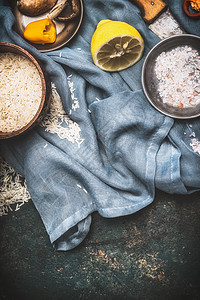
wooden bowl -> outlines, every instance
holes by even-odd
[[[27,51],[21,47],[14,44],[8,43],[0,42],[0,53],[11,53],[18,54],[23,56],[34,64],[38,71],[41,79],[42,89],[42,95],[40,104],[38,109],[36,113],[33,117],[30,122],[29,122],[23,127],[15,131],[9,132],[2,132],[0,127],[0,139],[6,139],[14,137],[19,135],[28,131],[38,124],[39,117],[43,117],[41,116],[46,112],[48,105],[48,100],[50,92],[50,82],[45,72],[42,67],[40,62],[36,60],[36,58]]]

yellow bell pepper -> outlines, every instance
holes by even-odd
[[[28,40],[34,43],[39,44],[54,43],[56,39],[56,28],[54,24],[50,19],[46,18],[47,19],[44,19],[32,22],[27,25],[24,32],[24,37]]]

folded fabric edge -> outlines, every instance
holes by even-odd
[[[94,205],[90,205],[88,206],[82,207],[81,212],[80,210],[68,218],[66,219],[54,230],[51,233],[47,231],[49,235],[50,239],[51,242],[56,250],[63,250],[63,251],[72,249],[79,245],[81,243],[88,233],[90,229],[91,221],[91,213],[95,211],[95,209]]]
[[[135,203],[131,206],[130,205],[126,207],[106,208],[101,208],[98,210],[99,214],[106,218],[111,218],[120,217],[133,214],[147,206],[152,203],[154,199],[154,195],[148,197],[148,198],[141,202]]]
[[[60,251],[67,251],[72,249],[78,246],[86,237],[90,230],[90,226],[92,221],[91,213],[95,211],[95,209],[91,212],[92,208],[88,206],[81,212],[82,216],[87,215],[79,223],[75,221],[79,219],[78,215],[80,211],[76,212],[73,216],[63,221],[50,235],[50,240],[55,250]],[[117,207],[112,209],[108,208],[101,209],[98,211],[101,216],[108,218],[121,217],[126,215],[130,215],[142,209],[147,206],[153,202],[153,197],[149,197],[142,202],[135,203],[131,206],[120,208],[122,207]],[[73,222],[69,226],[69,219]],[[60,232],[64,232],[61,235]]]
[[[65,233],[52,243],[53,246],[56,251],[66,251],[71,250],[79,245],[84,240],[88,233],[90,229],[90,224],[91,226],[92,218],[90,214],[89,216],[84,219],[81,221],[76,225],[67,231]]]

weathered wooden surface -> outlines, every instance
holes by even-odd
[[[139,7],[142,13],[142,16],[146,23],[151,24],[167,7],[166,3],[161,0],[130,0]]]
[[[0,218],[0,264],[1,268],[0,299],[40,300],[95,299],[134,299],[138,300],[143,299],[147,300],[200,299],[200,193],[187,196],[168,195],[157,191],[156,199],[151,205],[139,212],[130,216],[113,219],[104,219],[95,212],[90,233],[83,243],[75,249],[69,252],[57,252],[52,248],[45,230],[38,214],[31,202],[22,206],[20,210]]]

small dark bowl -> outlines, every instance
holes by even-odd
[[[10,132],[2,132],[0,129],[0,139],[7,139],[12,137],[17,136],[28,131],[38,124],[38,121],[46,111],[48,106],[48,100],[50,92],[50,82],[45,72],[42,68],[41,63],[34,58],[30,53],[21,47],[18,46],[14,44],[0,42],[0,53],[9,53],[7,52],[18,54],[23,56],[32,62],[36,67],[39,73],[41,79],[42,89],[42,95],[40,105],[37,112],[30,122],[20,129]]]
[[[200,103],[193,107],[188,107],[180,109],[169,104],[163,102],[159,94],[158,89],[158,80],[155,74],[155,63],[157,58],[162,52],[166,52],[171,50],[179,46],[183,46],[187,45],[195,49],[200,53],[200,37],[195,35],[187,34],[182,34],[180,35],[176,35],[165,39],[161,41],[152,48],[145,59],[142,70],[142,84],[144,92],[146,96],[149,101],[157,110],[166,115],[174,118],[185,119],[195,118],[200,116]]]

